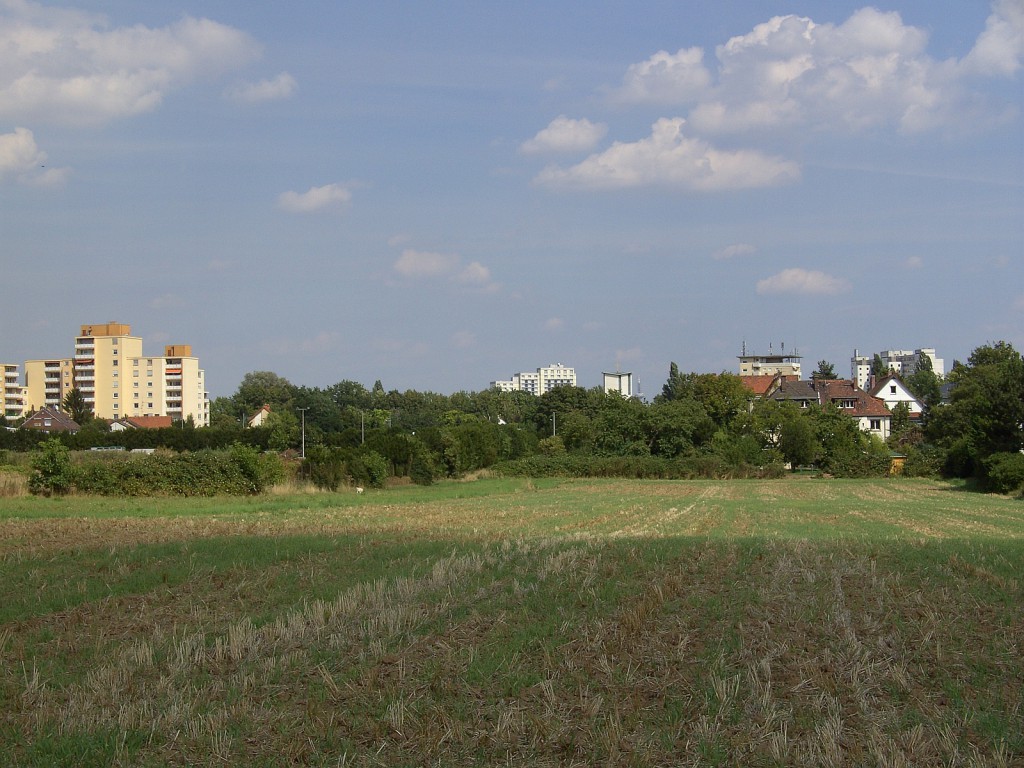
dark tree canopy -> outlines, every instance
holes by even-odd
[[[86,400],[82,391],[77,386],[66,393],[61,405],[70,418],[83,427],[94,418],[93,410]]]
[[[814,373],[812,373],[812,379],[834,380],[838,378],[833,364],[823,359],[818,362],[818,367]]]

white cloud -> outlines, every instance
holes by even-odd
[[[928,32],[903,22],[901,15],[868,7],[855,11],[843,24],[820,23],[795,15],[777,16],[715,48],[716,67],[705,66],[703,50],[686,48],[672,55],[662,51],[627,70],[622,87],[613,93],[614,101],[688,106],[690,127],[702,133],[742,133],[787,126],[805,126],[833,133],[854,132],[888,125],[908,134],[955,124],[978,123],[979,96],[968,89],[966,75],[1006,77],[1017,73],[1024,57],[1024,4],[1019,0],[998,0],[972,51],[962,60],[939,61],[926,54]]]
[[[560,330],[564,327],[565,323],[564,319],[559,317],[550,317],[544,324],[544,328],[549,331],[556,331]]]
[[[596,124],[586,119],[571,119],[563,115],[555,119],[544,129],[540,131],[532,138],[521,145],[521,151],[525,154],[534,154],[564,152],[580,152],[589,151],[596,147],[607,131],[607,126],[603,124]]]
[[[918,256],[909,256],[906,261],[906,267],[913,269],[918,269],[922,267],[924,263],[922,257]]]
[[[850,287],[849,283],[842,279],[834,277],[820,271],[797,268],[790,268],[764,279],[758,281],[756,288],[758,294],[794,293],[811,295],[816,294],[832,295],[847,291]]]
[[[716,252],[712,257],[716,260],[728,260],[737,257],[750,255],[756,252],[755,246],[744,243],[730,245],[725,247]]]
[[[965,71],[982,75],[1007,76],[1015,74],[1021,68],[1021,60],[1024,56],[1024,4],[1018,0],[999,0],[993,4],[993,11],[987,20],[985,29],[979,36],[974,47],[962,63]]]
[[[490,282],[490,270],[478,262],[474,261],[461,270],[457,278],[460,282],[474,284],[486,284]]]
[[[244,83],[238,84],[226,91],[226,96],[236,102],[252,104],[289,98],[297,87],[297,82],[288,72],[283,72],[271,80],[262,80],[256,83]]]
[[[797,164],[750,150],[725,151],[716,149],[706,141],[686,137],[683,132],[685,121],[681,118],[662,118],[653,125],[651,136],[632,143],[617,142],[604,152],[590,156],[579,164],[566,169],[551,165],[537,176],[536,182],[547,186],[593,189],[609,189],[654,186],[706,191],[772,186],[794,181],[801,175]]]
[[[711,82],[711,74],[703,63],[704,51],[696,47],[680,50],[674,55],[662,50],[643,62],[631,65],[628,69],[621,87],[614,95],[615,100],[629,102],[671,104],[685,103],[701,95]]]
[[[456,348],[465,349],[475,346],[477,342],[477,337],[474,333],[464,330],[455,333],[452,337],[452,343]]]
[[[0,134],[0,182],[9,177],[21,183],[36,186],[56,186],[64,183],[71,170],[64,168],[45,168],[47,154],[38,148],[32,131],[19,126],[12,133]]]
[[[396,272],[408,279],[426,278],[431,279],[441,278],[488,293],[499,290],[500,285],[492,281],[489,268],[476,261],[463,265],[460,255],[410,249],[405,249],[393,266]]]
[[[395,270],[405,277],[409,278],[426,277],[449,276],[459,263],[459,256],[452,254],[447,254],[409,249],[405,249],[394,265]]]
[[[158,106],[166,93],[197,79],[213,77],[245,65],[259,55],[259,45],[244,32],[210,20],[188,17],[162,28],[149,28],[142,25],[110,28],[104,18],[77,12],[51,9],[29,2],[4,2],[0,8],[0,119],[65,123],[98,123],[150,111]]]
[[[278,206],[286,211],[296,213],[307,213],[344,205],[350,201],[352,196],[350,190],[338,184],[330,184],[318,187],[313,187],[303,193],[288,191],[278,196]]]

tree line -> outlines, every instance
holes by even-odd
[[[395,475],[426,483],[484,468],[528,474],[612,474],[659,477],[726,476],[774,476],[788,468],[809,467],[838,476],[873,476],[889,472],[893,453],[903,455],[907,474],[972,478],[987,490],[1017,490],[1024,482],[1024,361],[1011,344],[1002,341],[977,348],[965,363],[956,362],[943,382],[931,369],[928,358],[903,380],[926,407],[921,421],[912,421],[905,407],[895,408],[888,443],[861,431],[853,420],[836,407],[800,408],[791,403],[754,399],[737,374],[683,372],[672,362],[662,390],[650,403],[606,393],[600,388],[560,387],[541,395],[493,390],[446,395],[429,392],[386,390],[378,380],[371,388],[347,379],[325,388],[298,386],[269,370],[247,373],[234,394],[211,402],[211,427],[199,429],[183,422],[170,429],[105,432],[102,425],[89,424],[75,435],[60,437],[70,448],[104,445],[169,448],[180,451],[224,448],[236,443],[267,451],[306,451],[302,470],[310,480],[329,488],[348,482],[375,486]],[[38,437],[5,431],[0,437],[0,448],[29,448]],[[246,429],[247,420],[266,404],[271,410],[263,426]],[[834,378],[833,366],[822,360],[813,377]],[[941,385],[948,385],[949,395],[943,400]]]

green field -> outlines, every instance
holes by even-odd
[[[0,505],[0,765],[276,765],[369,766],[483,765],[1008,766],[1024,762],[1024,502],[925,480],[583,481],[484,480],[372,492],[178,500],[13,497]]]

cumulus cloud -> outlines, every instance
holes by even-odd
[[[348,189],[338,184],[329,184],[318,187],[312,187],[304,193],[289,191],[282,193],[278,198],[278,206],[286,211],[294,213],[308,213],[345,205],[351,200],[352,194]]]
[[[857,11],[841,24],[821,23],[795,15],[777,16],[715,48],[716,66],[706,66],[701,48],[684,49],[672,55],[663,51],[627,69],[622,86],[612,94],[618,102],[651,103],[687,107],[690,126],[703,133],[742,133],[787,126],[805,126],[828,132],[849,132],[889,125],[908,134],[975,119],[979,97],[968,89],[966,75],[1005,77],[1016,73],[1024,56],[1024,4],[1017,0],[998,0],[971,52],[961,60],[938,61],[926,53],[928,32],[904,23],[899,14],[868,7]]]
[[[1021,61],[1024,56],[1024,4],[1017,0],[1001,0],[993,4],[993,11],[987,20],[985,29],[979,36],[974,47],[962,63],[966,72],[982,75],[1009,76],[1014,74],[1021,68]]]
[[[213,77],[247,64],[261,53],[258,44],[244,32],[208,19],[187,17],[173,24],[155,29],[141,25],[111,28],[103,17],[45,7],[23,1],[0,4],[0,119],[64,123],[100,123],[153,110],[169,92],[199,78]]]
[[[764,279],[758,281],[756,288],[758,294],[769,294],[790,293],[810,295],[818,294],[829,295],[837,294],[849,290],[850,286],[848,282],[842,279],[831,276],[821,271],[796,268],[790,268]]]
[[[583,152],[592,150],[606,134],[608,126],[583,119],[571,119],[563,115],[555,119],[544,129],[540,131],[531,139],[523,143],[520,149],[525,154],[534,154],[568,152]]]
[[[500,285],[492,280],[490,269],[476,260],[464,265],[461,257],[455,254],[405,249],[393,265],[394,270],[403,277],[409,279],[445,279],[458,284],[486,292],[498,291]]]
[[[560,317],[552,317],[544,322],[544,328],[549,331],[556,331],[560,330],[564,327],[565,323],[564,319]]]
[[[716,252],[712,257],[716,260],[728,260],[737,257],[750,255],[756,252],[755,246],[744,243],[739,243],[724,247]]]
[[[711,74],[704,64],[704,51],[699,48],[680,49],[675,55],[661,50],[645,61],[629,66],[622,87],[613,95],[619,101],[643,103],[680,104],[699,97],[711,83]]]
[[[497,285],[491,281],[491,274],[489,269],[478,262],[474,261],[464,267],[458,274],[456,279],[460,282],[466,284],[485,287],[492,290],[496,289]]]
[[[611,189],[653,186],[706,191],[772,186],[794,181],[801,175],[797,164],[751,150],[720,151],[705,141],[685,136],[683,130],[685,122],[682,118],[662,118],[653,125],[650,137],[629,143],[617,142],[603,152],[596,154],[569,168],[551,166],[540,173],[534,181],[545,186],[593,189]]]
[[[450,275],[457,267],[460,260],[457,255],[434,252],[405,249],[393,267],[401,275],[408,278],[431,277]]]
[[[32,131],[19,126],[12,133],[0,134],[0,182],[11,177],[21,183],[36,186],[56,186],[64,183],[70,171],[66,168],[45,168],[47,154],[38,148]]]
[[[256,83],[240,83],[225,91],[227,98],[237,102],[251,104],[283,99],[290,97],[298,85],[293,77],[285,71],[274,78],[262,80]]]

